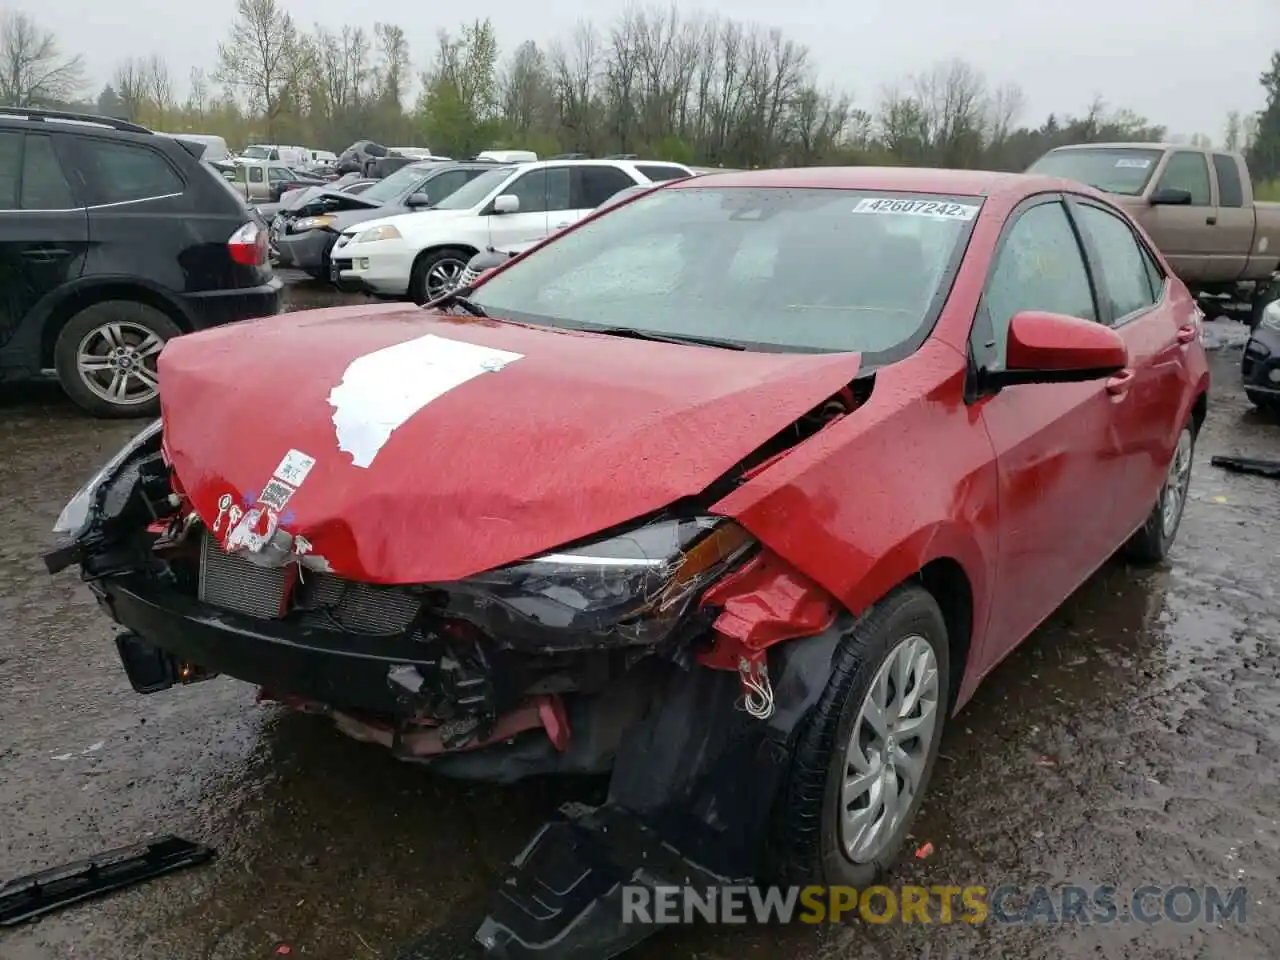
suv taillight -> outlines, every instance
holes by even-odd
[[[268,242],[266,232],[254,221],[245,224],[235,232],[227,242],[227,248],[232,259],[235,263],[247,266],[261,266],[267,262],[268,254]]]

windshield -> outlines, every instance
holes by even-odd
[[[1072,148],[1052,151],[1037,160],[1026,172],[1074,180],[1108,193],[1136,197],[1142,193],[1163,153],[1160,149],[1134,148]]]
[[[251,159],[270,159],[271,150],[268,146],[254,145],[246,148],[241,156]]]
[[[426,171],[419,167],[405,166],[375,184],[363,193],[363,199],[372,200],[379,204],[384,204],[399,197],[424,178]]]
[[[465,184],[453,193],[435,205],[436,210],[459,210],[471,208],[482,202],[492,190],[504,183],[513,174],[513,167],[499,167],[481,174]]]
[[[882,362],[912,352],[927,335],[944,282],[967,240],[982,199],[825,189],[691,187],[659,190],[619,207],[544,245],[478,287],[471,299],[493,316],[529,323],[582,329],[623,328],[649,334],[719,340],[764,351],[863,352]]]

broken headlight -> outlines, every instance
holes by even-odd
[[[515,646],[530,646],[542,650],[561,650],[657,643],[680,621],[699,592],[746,555],[755,542],[741,527],[720,517],[661,520],[589,545],[552,553],[481,574],[455,586],[455,612],[477,622],[489,635]]]
[[[76,538],[84,533],[89,522],[91,509],[100,489],[121,467],[127,460],[144,447],[160,433],[162,424],[157,418],[128,442],[99,470],[91,477],[63,508],[53,528],[54,534]]]

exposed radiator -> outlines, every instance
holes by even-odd
[[[404,588],[372,585],[317,572],[261,567],[240,556],[225,552],[207,533],[202,541],[199,586],[200,601],[226,610],[262,619],[296,618],[305,626],[345,632],[384,635],[400,634],[409,626],[421,608],[422,598]]]

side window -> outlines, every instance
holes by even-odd
[[[1129,226],[1121,219],[1097,207],[1077,204],[1081,227],[1089,235],[1097,252],[1098,264],[1111,300],[1115,319],[1119,319],[1149,307],[1156,301],[1141,247]]]
[[[1219,189],[1219,206],[1238,208],[1244,206],[1244,194],[1238,164],[1232,156],[1224,154],[1213,154],[1213,162]]]
[[[565,167],[547,168],[547,204],[546,209],[550,212],[566,211],[574,208],[572,202],[572,175],[570,170]]]
[[[68,210],[76,207],[72,190],[54,150],[52,138],[46,135],[29,134],[26,139],[21,192],[21,207],[27,210]]]
[[[91,202],[96,205],[118,203],[161,197],[182,193],[185,185],[161,155],[147,148],[130,144],[85,138],[80,140],[95,189]]]
[[[1209,173],[1204,154],[1198,152],[1178,151],[1170,156],[1158,184],[1158,188],[1185,190],[1191,194],[1191,204],[1197,206],[1207,206],[1211,203]]]
[[[249,181],[253,183],[259,183],[263,182],[263,168],[259,166],[248,167]]]
[[[18,191],[22,169],[22,152],[23,134],[19,132],[0,132],[0,210],[15,210],[18,205]]]
[[[413,192],[426,196],[431,204],[437,203],[450,195],[462,186],[469,178],[465,171],[448,171],[428,180]]]
[[[1163,297],[1165,282],[1165,276],[1162,269],[1146,246],[1140,244],[1139,248],[1144,262],[1154,301],[1158,301]]]
[[[1015,221],[1006,234],[983,297],[983,308],[990,322],[997,368],[1003,368],[1006,353],[1008,329],[1014,315],[1024,310],[1041,310],[1093,320],[1097,317],[1091,288],[1081,249],[1061,202],[1039,204],[1026,211]]]
[[[689,175],[687,171],[677,166],[656,164],[636,164],[636,170],[653,182],[659,182],[684,178]]]
[[[606,201],[624,188],[635,185],[635,181],[619,168],[610,166],[581,166],[574,169],[579,181],[579,196],[577,201],[579,209],[593,209]]]
[[[277,167],[273,167],[268,169],[268,177],[271,182],[282,182],[293,179],[285,168]]]
[[[519,213],[536,213],[547,212],[547,170],[542,168],[525,173],[501,192],[514,195],[519,199]]]

